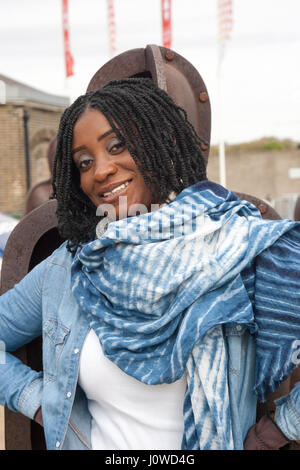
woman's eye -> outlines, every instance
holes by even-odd
[[[120,141],[121,140],[114,138],[108,145],[108,151],[113,154],[118,154],[122,152],[124,150],[125,146],[124,142]]]
[[[77,167],[79,170],[80,171],[84,171],[90,168],[93,162],[93,160],[91,157],[87,157],[87,156],[85,157],[81,157],[79,158],[77,163]]]

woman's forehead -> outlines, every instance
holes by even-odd
[[[100,133],[104,133],[113,128],[105,116],[100,110],[93,108],[88,108],[81,114],[74,125],[73,131],[73,135],[83,132],[92,131],[92,130],[96,131]]]

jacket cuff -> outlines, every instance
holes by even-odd
[[[300,415],[295,406],[291,398],[291,394],[280,398],[275,401],[277,406],[274,420],[277,425],[288,439],[292,440],[291,441],[300,439]]]
[[[289,444],[289,441],[269,416],[265,415],[255,424],[249,429],[244,445],[244,450],[278,450],[285,445]]]
[[[26,416],[31,419],[33,419],[38,409],[41,405],[42,400],[43,382],[43,374],[44,373],[40,372],[35,380],[29,385],[25,388],[20,396],[18,404],[18,411],[22,414]]]

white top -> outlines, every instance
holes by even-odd
[[[79,383],[88,398],[88,407],[92,417],[92,433],[91,438],[92,448],[96,450],[180,450],[184,428],[183,413],[183,403],[186,385],[186,376],[171,384],[147,385],[126,374],[103,354],[100,342],[95,332],[91,330],[88,334],[81,353],[79,368]]]

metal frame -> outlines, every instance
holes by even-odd
[[[56,213],[57,201],[51,200],[31,212],[22,219],[12,232],[8,240],[6,245],[2,263],[0,295],[11,289],[36,265],[52,253],[63,241],[58,234]],[[20,450],[41,449],[45,448],[45,444],[43,435],[43,431],[41,427],[23,415],[15,413],[6,408],[4,410],[4,438],[6,450]],[[36,370],[42,370],[41,338],[38,338],[29,344],[21,348],[14,353],[18,358],[31,367]]]
[[[207,164],[209,152],[211,127],[211,111],[208,93],[204,82],[199,73],[190,62],[176,52],[166,48],[155,45],[149,45],[144,49],[142,48],[129,50],[113,58],[99,69],[92,78],[88,86],[87,91],[96,90],[109,81],[150,73],[152,79],[158,86],[168,93],[178,106],[181,106],[187,113],[188,118],[195,128],[199,136],[203,142],[201,146],[204,159]]]

